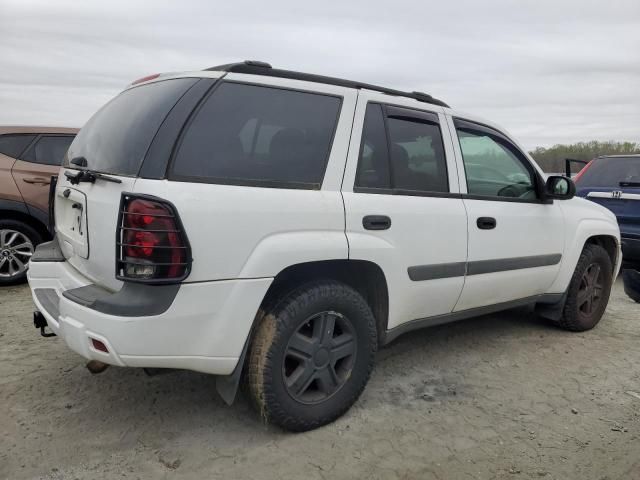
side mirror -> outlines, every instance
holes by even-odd
[[[550,199],[567,200],[573,198],[576,193],[576,188],[574,182],[569,178],[562,176],[549,176],[546,181],[545,188],[545,196]]]

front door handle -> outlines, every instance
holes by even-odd
[[[43,177],[30,177],[28,178],[23,178],[23,182],[30,184],[49,185],[51,180]]]
[[[497,223],[495,218],[491,217],[479,217],[476,223],[478,228],[484,230],[488,230],[493,229],[496,227]]]
[[[391,221],[390,217],[382,215],[368,215],[363,218],[362,223],[364,228],[368,230],[385,230],[391,228]]]

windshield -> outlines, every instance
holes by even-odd
[[[134,176],[138,174],[141,164],[155,134],[169,112],[181,97],[197,80],[192,77],[156,82],[125,90],[99,110],[82,129],[69,148],[64,165],[68,168],[71,160],[78,157],[84,157],[87,161],[87,168],[95,171],[118,175]]]
[[[629,186],[640,186],[640,157],[610,157],[596,159],[592,163],[576,181],[576,186],[580,188],[593,187],[615,187],[626,186],[623,184],[634,184]]]

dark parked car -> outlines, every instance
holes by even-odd
[[[574,179],[578,195],[605,206],[615,214],[618,220],[621,233],[623,256],[623,278],[627,294],[637,302],[640,302],[640,155],[614,155],[599,157],[588,163]]]
[[[66,151],[77,133],[78,129],[47,127],[8,127],[0,126],[0,286],[25,280],[28,263],[35,246],[48,238],[48,210],[49,188],[52,176],[57,175]]]

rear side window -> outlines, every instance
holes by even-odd
[[[197,112],[182,139],[172,165],[172,177],[177,179],[229,184],[302,188],[319,188],[322,182],[340,109],[341,99],[333,96],[276,88],[225,82],[216,89]]]
[[[37,135],[2,135],[0,138],[0,153],[17,159],[20,155],[34,139]]]
[[[26,161],[42,164],[56,166],[62,165],[65,154],[74,138],[71,136],[42,136],[25,154],[22,159]]]
[[[68,167],[70,159],[78,157],[86,157],[88,168],[101,172],[119,175],[132,176],[137,175],[145,155],[158,129],[169,112],[181,97],[197,80],[193,78],[181,78],[148,84],[126,90],[109,102],[88,121],[69,148],[65,163]]]
[[[640,186],[640,157],[616,157],[614,158],[600,158],[593,161],[584,171],[576,181],[576,185],[581,188],[596,187],[611,187]]]
[[[380,189],[394,189],[397,193],[412,192],[449,192],[448,177],[442,137],[436,114],[370,103],[366,109],[358,168],[354,187]]]
[[[361,148],[355,186],[357,187],[387,189],[391,189],[391,183],[389,171],[389,154],[383,114],[381,105],[369,103],[366,110],[361,143]]]

